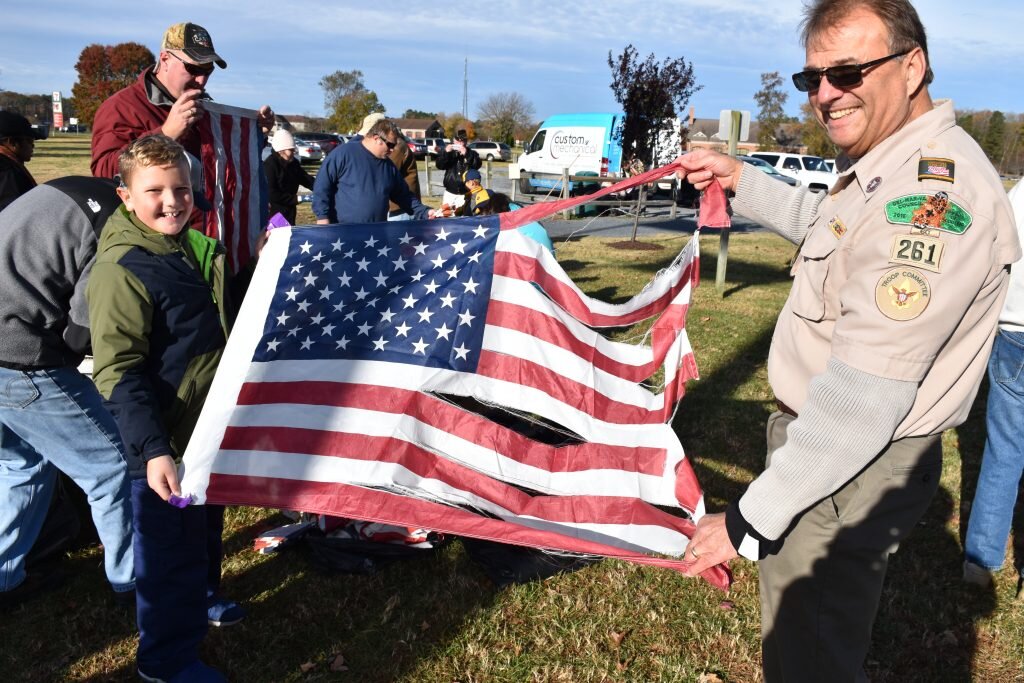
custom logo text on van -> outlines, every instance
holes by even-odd
[[[552,138],[550,149],[550,155],[554,160],[563,156],[595,156],[598,152],[597,146],[589,136],[572,134],[560,130],[555,132]]]

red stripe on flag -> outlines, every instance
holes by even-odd
[[[422,392],[378,386],[331,382],[244,383],[238,397],[237,405],[286,404],[332,406],[342,408],[354,408],[407,415],[430,426],[493,450],[504,456],[530,466],[552,472],[579,472],[596,469],[609,469],[659,476],[664,472],[666,456],[665,449],[617,446],[595,443],[584,443],[557,447],[535,441],[501,425]]]
[[[660,367],[671,344],[670,333],[655,337],[652,361],[639,365],[631,365],[608,356],[590,344],[579,339],[558,319],[527,307],[500,301],[492,301],[487,312],[486,324],[522,332],[571,352],[583,360],[593,363],[594,367],[625,380],[639,382],[651,377]],[[671,308],[682,308],[681,316],[685,323],[685,305]],[[675,337],[682,326],[670,328],[677,330]],[[678,310],[672,320],[678,320]],[[668,311],[662,316],[669,315]]]
[[[654,424],[666,422],[673,406],[668,404],[653,410],[617,401],[595,391],[592,387],[568,378],[538,363],[516,357],[483,350],[477,366],[477,374],[492,378],[538,389],[555,399],[592,417],[615,424]]]
[[[238,216],[236,212],[236,193],[240,191],[238,184],[236,160],[233,155],[232,142],[232,132],[235,125],[235,117],[225,114],[220,114],[220,123],[224,156],[222,160],[223,174],[223,184],[222,189],[225,199],[223,207],[223,222],[219,238],[226,248],[228,253],[228,260],[233,271],[237,273],[238,267],[237,259],[238,251],[237,239],[238,225]]]
[[[576,319],[590,326],[599,327],[622,326],[632,324],[651,317],[662,311],[670,300],[684,288],[693,276],[693,263],[687,264],[678,282],[659,298],[635,310],[613,315],[592,312],[586,303],[574,289],[546,271],[538,261],[531,257],[498,250],[495,254],[494,269],[495,274],[532,282],[540,286],[549,297]]]
[[[250,227],[253,220],[259,218],[250,215],[250,197],[253,192],[258,192],[258,187],[253,187],[250,177],[253,164],[251,138],[254,134],[254,120],[239,116],[240,132],[239,158],[237,162],[237,169],[240,180],[238,185],[239,193],[239,208],[238,221],[235,226],[237,247],[235,257],[235,262],[231,265],[237,273],[241,266],[249,262],[252,257],[250,246]]]
[[[290,454],[304,454],[398,465],[421,478],[440,482],[451,488],[490,502],[518,516],[547,520],[555,523],[641,525],[673,529],[681,533],[692,527],[689,521],[666,513],[640,499],[620,496],[582,495],[530,495],[516,486],[508,484],[439,456],[426,449],[399,439],[352,433],[296,428],[252,426],[253,427],[227,427],[221,449],[270,453],[276,461]]]
[[[408,520],[416,520],[422,527],[448,533],[530,547],[540,547],[606,556],[639,564],[666,568],[681,572],[691,565],[687,562],[650,556],[583,539],[488,518],[457,508],[380,491],[338,483],[325,483],[218,474],[213,473],[207,491],[207,502],[214,504],[237,504],[276,508],[282,507],[407,527]],[[715,566],[700,575],[712,584],[725,591],[731,582],[731,575],[724,566]],[[686,534],[691,536],[694,526],[684,520],[680,520]]]

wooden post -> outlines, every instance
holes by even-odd
[[[569,197],[569,168],[563,168],[562,179],[562,188],[561,197],[564,199]],[[566,220],[569,218],[569,210],[562,210],[562,218]]]
[[[424,157],[426,180],[426,187],[425,196],[432,197],[433,195],[431,188],[431,172],[430,174],[431,158],[429,154]]]
[[[635,213],[631,239],[631,241],[636,242],[638,229],[639,216],[641,211],[641,207],[644,205],[646,197],[646,185],[642,185],[639,190],[638,195],[636,212]]]
[[[728,255],[729,229],[722,229],[720,233],[720,242],[717,262],[716,277],[716,289],[720,296],[724,296]],[[729,156],[736,156],[741,123],[741,111],[732,110],[731,115],[731,123],[728,144]]]
[[[676,218],[677,208],[677,200],[679,184],[679,179],[675,176],[672,181],[672,184],[670,192],[671,201],[670,212],[670,218]]]
[[[486,186],[491,187],[492,162],[490,159],[485,159],[485,166]]]

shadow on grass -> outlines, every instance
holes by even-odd
[[[257,681],[281,681],[300,678],[304,681],[333,680],[340,676],[329,667],[339,653],[344,659],[346,680],[391,682],[407,673],[420,660],[441,651],[469,614],[489,608],[498,590],[468,559],[457,542],[422,557],[396,563],[371,576],[327,574],[315,569],[303,545],[264,559],[237,576],[224,577],[224,593],[245,602],[250,612],[244,623],[230,629],[211,629],[204,643],[204,657],[234,680]],[[303,675],[300,667],[311,664],[313,668]]]
[[[326,574],[314,568],[303,545],[256,561],[243,557],[244,570],[224,573],[222,593],[245,604],[250,614],[241,624],[223,629],[211,628],[202,645],[202,659],[225,672],[232,681],[330,680],[389,681],[402,677],[421,660],[442,651],[467,617],[490,606],[498,590],[467,557],[457,542],[438,551],[389,566],[374,576]],[[59,680],[116,681],[137,680],[133,664],[110,668],[90,658],[133,662],[137,633],[133,611],[114,605],[101,568],[101,554],[93,550],[61,561],[61,568],[70,579],[62,586],[0,616],[0,666],[11,683]],[[239,553],[250,553],[255,530],[287,521],[268,512],[266,519],[234,531],[225,538],[225,568],[236,562]],[[330,662],[341,653],[348,669],[345,674],[330,671]],[[307,662],[315,666],[307,674],[300,671]]]

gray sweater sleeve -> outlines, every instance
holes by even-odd
[[[816,214],[818,206],[827,194],[823,192],[812,192],[802,187],[793,187],[772,178],[749,164],[745,164],[731,204],[735,212],[771,229],[786,239],[796,244],[801,242]]]
[[[778,539],[798,514],[837,490],[851,479],[888,445],[900,423],[910,411],[917,394],[917,383],[878,377],[855,369],[833,358],[829,362],[825,372],[811,380],[808,398],[799,416],[788,426],[786,443],[772,454],[770,466],[750,484],[737,505],[743,518],[759,535],[771,540]]]

